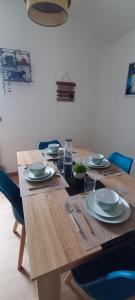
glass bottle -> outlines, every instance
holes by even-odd
[[[73,150],[72,140],[71,138],[67,138],[65,139],[64,152],[64,169],[65,177],[71,177],[72,175],[72,168],[73,156],[72,158]]]
[[[64,149],[63,148],[59,148],[58,153],[58,161],[57,166],[61,174],[65,173],[64,172]]]

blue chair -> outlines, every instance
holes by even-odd
[[[81,266],[72,270],[72,275],[75,281],[79,286],[81,288],[90,296],[97,300],[125,300],[131,296],[135,295],[135,245],[132,241],[122,245],[112,250],[108,250],[104,252],[95,258]]]
[[[131,271],[123,270],[122,271],[118,271],[110,273],[99,279],[91,283],[83,284],[80,285],[84,290],[86,293],[92,297],[97,300],[125,300],[129,298],[130,297],[135,295],[135,271]]]
[[[39,150],[42,150],[48,147],[49,144],[54,144],[55,143],[60,145],[61,148],[61,145],[59,141],[57,140],[49,140],[51,141],[41,142],[39,144]]]
[[[133,159],[122,154],[118,152],[113,152],[108,158],[109,161],[117,166],[129,174],[132,166],[133,160]]]
[[[16,233],[17,227],[19,222],[22,226],[22,231],[21,235],[20,246],[18,262],[18,270],[21,270],[22,268],[22,264],[24,249],[26,233],[25,229],[24,218],[22,202],[22,200],[20,196],[20,190],[14,182],[2,171],[0,171],[0,192],[2,192],[9,201],[12,207],[13,212],[15,219],[16,220],[13,228],[13,232]]]

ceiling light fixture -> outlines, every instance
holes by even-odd
[[[71,0],[23,0],[26,2],[28,15],[32,21],[40,25],[51,27],[55,27],[63,24],[67,21],[68,17],[68,10],[71,4]]]

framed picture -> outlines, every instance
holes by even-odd
[[[126,95],[135,95],[135,63],[131,63],[130,65],[129,63],[129,68],[127,80],[126,91]]]
[[[6,81],[11,82],[9,81],[16,82],[31,82],[32,80],[31,76],[31,72],[30,53],[28,52],[24,52],[26,51],[8,49],[0,48],[0,54],[2,66],[3,80]]]

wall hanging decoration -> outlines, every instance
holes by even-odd
[[[8,92],[11,93],[11,82],[23,82],[28,83],[32,81],[31,74],[31,68],[30,57],[30,53],[25,51],[0,48],[0,75],[2,80],[4,92],[5,95],[7,91]]]
[[[36,23],[40,25],[51,27],[55,27],[63,24],[67,21],[68,17],[68,10],[71,4],[71,0],[24,0],[26,4],[27,8],[28,15],[31,20]]]
[[[130,65],[129,63],[129,68],[127,80],[126,93],[126,95],[135,95],[135,63],[131,63]]]
[[[57,101],[64,102],[74,102],[75,100],[75,91],[76,83],[75,83],[71,81],[69,76],[68,73],[65,73],[65,74],[61,81],[56,81],[57,89]],[[67,80],[64,79],[68,78],[67,79]]]

